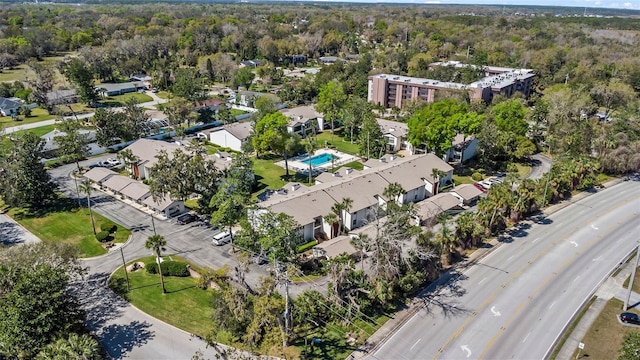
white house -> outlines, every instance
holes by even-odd
[[[478,140],[475,136],[471,135],[466,137],[462,134],[458,134],[452,142],[452,147],[447,151],[443,157],[443,160],[449,162],[458,162],[463,163],[476,156],[478,147]]]
[[[377,119],[377,122],[381,130],[383,135],[387,141],[387,152],[395,153],[403,149],[407,149],[411,155],[413,153],[413,148],[408,141],[408,134],[409,132],[407,124],[402,122],[394,121],[383,119]]]
[[[301,106],[279,110],[290,120],[287,127],[288,133],[297,133],[303,138],[310,134],[315,134],[318,130],[324,128],[324,114],[318,113],[312,105],[307,105],[305,106]]]
[[[214,130],[209,133],[210,141],[215,144],[235,151],[242,152],[242,144],[248,139],[251,134],[252,128],[251,122],[247,121],[245,122],[238,122],[225,125],[222,127]]]

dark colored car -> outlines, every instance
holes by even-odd
[[[483,187],[478,183],[475,183],[472,185],[483,192],[488,192],[486,191],[488,190]]]
[[[188,213],[180,215],[177,219],[177,223],[182,225],[190,223],[196,220],[196,216],[192,214]]]
[[[637,314],[634,313],[624,312],[620,314],[620,320],[625,323],[640,325],[640,319]]]

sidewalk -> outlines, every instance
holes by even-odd
[[[439,286],[446,283],[451,279],[453,271],[464,269],[476,263],[503,244],[497,238],[493,238],[482,247],[470,254],[466,260],[460,263],[449,271],[442,273],[439,278],[420,293],[406,308],[398,312],[365,341],[363,345],[352,353],[348,359],[363,359],[373,352],[400,328],[423,307],[423,302],[418,300],[424,295],[435,290]],[[603,296],[601,306],[597,301],[590,308],[594,314],[590,323],[586,323],[589,314],[585,314],[579,325],[573,331],[571,338],[576,338],[576,342],[572,342],[568,339],[563,348],[568,347],[576,349],[579,341],[585,335],[578,330],[582,328],[584,322],[584,333],[588,329],[608,300],[603,298],[610,295],[609,299],[617,294],[624,281],[631,273],[632,264],[628,270],[621,270],[613,280],[614,284],[608,284],[609,280],[602,285],[596,293]],[[592,194],[588,192],[582,192],[569,199],[552,205],[545,208],[542,213],[542,217],[546,217]],[[617,178],[604,184],[606,189],[623,181]],[[568,359],[574,351],[572,349],[568,356],[564,357],[559,355],[558,359]],[[638,300],[640,300],[640,294],[638,294]]]

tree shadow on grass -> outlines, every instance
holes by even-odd
[[[79,210],[77,200],[60,196],[56,196],[46,202],[43,206],[37,207],[31,206],[31,207],[15,209],[14,215],[16,219],[37,218],[43,217],[51,213],[70,212]]]
[[[124,357],[135,348],[143,345],[154,338],[154,333],[149,330],[152,325],[146,322],[134,321],[128,324],[112,324],[103,328],[101,332],[97,334],[112,359],[119,359]]]

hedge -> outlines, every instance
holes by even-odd
[[[188,269],[188,264],[184,262],[174,261],[164,261],[161,263],[162,273],[165,277],[166,276],[186,277],[190,276]],[[146,271],[150,274],[158,274],[158,264],[154,261],[145,264]]]
[[[317,244],[317,240],[313,240],[309,242],[304,244],[297,247],[296,250],[297,253],[301,253],[311,248]]]
[[[100,226],[100,229],[103,231],[110,233],[112,233],[116,232],[117,228],[117,226],[116,224],[112,222],[107,220],[108,221],[104,221]]]
[[[106,242],[110,236],[109,232],[107,231],[101,231],[96,234],[96,239],[100,242]]]
[[[483,179],[483,178],[482,174],[478,173],[479,172],[474,172],[471,176],[471,178],[475,181],[479,181]]]

